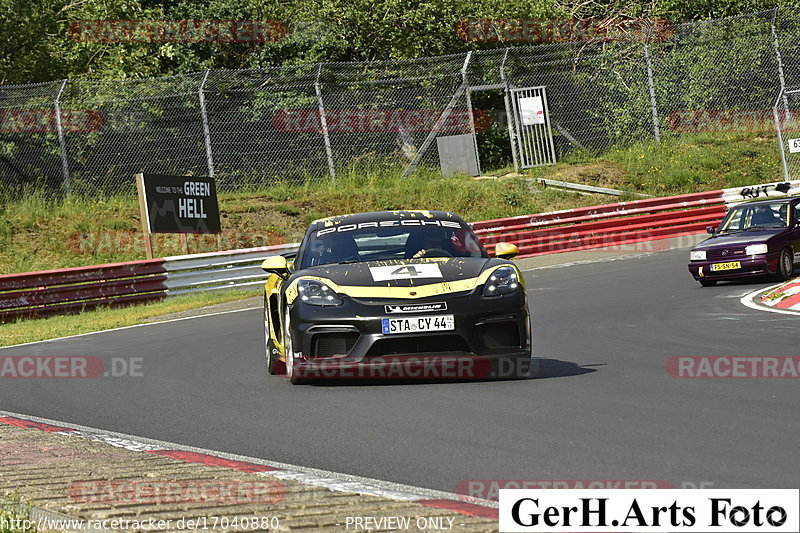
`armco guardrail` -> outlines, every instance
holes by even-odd
[[[0,275],[0,322],[21,318],[39,317],[73,313],[102,306],[116,307],[159,300],[171,295],[204,290],[257,287],[266,277],[259,267],[264,258],[270,255],[295,251],[298,244],[288,244],[247,249],[170,257],[148,260],[17,274]]]
[[[509,242],[518,246],[521,257],[602,247],[625,245],[650,240],[655,240],[702,232],[706,226],[717,224],[726,213],[721,190],[678,196],[647,199],[502,219],[476,222],[471,225],[485,246],[501,242]]]
[[[150,260],[0,276],[0,322],[22,317],[35,317],[74,312],[99,306],[120,306],[160,299],[171,295],[228,288],[258,288],[267,276],[258,267],[266,256],[297,251],[298,243],[171,257]],[[622,246],[634,243],[700,233],[708,226],[718,224],[725,212],[726,204],[742,200],[800,193],[800,182],[785,182],[667,197],[646,199],[575,209],[475,222],[471,225],[489,251],[497,242],[512,242],[520,248],[520,257],[613,246]]]
[[[115,307],[163,299],[167,290],[166,284],[167,274],[163,259],[148,260],[16,274],[0,275],[0,322],[23,317],[38,317],[78,312],[83,309],[105,306]]]
[[[800,180],[779,182],[749,186],[725,189],[722,191],[722,199],[726,204],[730,204],[743,201],[765,199],[778,196],[792,196],[800,194]]]
[[[260,265],[267,256],[297,251],[299,243],[287,244],[237,250],[185,255],[164,258],[164,265],[167,272],[166,286],[169,295],[229,288],[255,288],[263,284],[266,276]]]

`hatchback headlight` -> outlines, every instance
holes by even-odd
[[[768,248],[767,244],[756,244],[754,245],[750,245],[746,246],[745,251],[745,255],[762,255],[768,253]]]
[[[706,251],[704,250],[692,250],[690,253],[690,260],[693,261],[702,261],[706,260]]]
[[[500,267],[492,272],[483,289],[483,296],[494,296],[512,293],[519,288],[519,281],[516,269],[512,267]]]
[[[310,279],[299,279],[297,286],[299,299],[304,303],[321,306],[337,306],[343,303],[341,297],[337,294],[328,286],[321,281]]]

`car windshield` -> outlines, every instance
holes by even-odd
[[[412,220],[369,222],[357,224],[342,224],[336,227],[318,229],[308,236],[302,250],[299,265],[300,269],[324,264],[417,258],[446,257],[489,257],[471,229],[459,223],[450,221],[423,221],[437,224],[408,226],[396,224],[389,227],[389,223],[410,222]]]
[[[788,226],[789,203],[774,203],[770,204],[744,205],[736,207],[730,210],[720,225],[719,232],[733,232],[757,229],[784,228]]]

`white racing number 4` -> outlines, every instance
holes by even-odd
[[[380,281],[404,279],[436,278],[440,279],[443,277],[437,263],[425,263],[421,264],[394,265],[371,267],[369,269],[374,281],[378,282]]]

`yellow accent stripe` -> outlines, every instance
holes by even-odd
[[[286,298],[288,303],[292,303],[297,295],[297,282],[301,279],[310,279],[318,281],[327,285],[337,293],[356,298],[379,298],[416,299],[452,293],[470,291],[484,283],[496,269],[509,266],[517,270],[518,281],[524,290],[524,282],[520,271],[513,265],[499,265],[481,273],[478,277],[449,282],[443,282],[425,285],[407,287],[369,286],[341,286],[326,278],[311,276],[304,276],[293,281],[286,289]]]
[[[271,295],[279,291],[281,278],[274,274],[270,274],[265,285],[265,296],[268,301]],[[281,341],[277,341],[276,328],[281,328],[281,324],[275,324],[270,315],[269,318],[268,322],[269,328],[269,333],[272,341],[280,352],[283,353],[283,336],[281,336]]]

